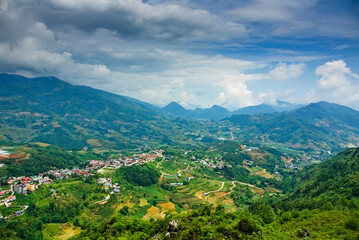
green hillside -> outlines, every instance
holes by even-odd
[[[331,208],[330,206],[355,204],[347,201],[359,197],[359,148],[351,148],[322,163],[309,166],[296,174],[292,181],[293,191],[281,203],[280,208],[289,209],[295,208],[306,209],[311,209],[323,207],[325,205]]]
[[[226,141],[211,147],[198,147],[187,150],[164,147],[163,158],[158,158],[141,166],[122,167],[118,169],[108,168],[93,171],[89,177],[74,176],[68,179],[56,180],[51,185],[42,185],[35,192],[24,195],[16,194],[17,198],[10,208],[0,207],[2,216],[8,216],[25,206],[29,206],[24,215],[8,220],[0,220],[0,238],[5,239],[59,239],[63,237],[75,235],[72,239],[300,239],[305,238],[332,239],[357,239],[359,228],[359,202],[358,197],[359,149],[350,149],[322,163],[310,165],[301,170],[291,170],[284,167],[290,156],[285,155],[287,160],[283,160],[283,154],[277,150],[259,146],[248,152],[244,150],[250,148],[250,142],[245,149],[243,143]],[[84,167],[83,162],[90,159],[126,158],[141,151],[104,151],[98,154],[91,151],[66,151],[46,146],[8,144],[7,149],[14,157],[0,161],[7,165],[1,169],[0,173],[12,176],[30,175],[56,168]],[[102,177],[109,178],[120,187],[120,194],[110,194],[97,180]],[[184,183],[179,186],[171,186],[170,183]],[[275,171],[280,171],[280,176],[275,175]],[[10,187],[4,184],[5,189]],[[191,175],[192,180],[187,181]]]
[[[281,198],[264,199],[252,201],[247,209],[232,212],[228,212],[220,204],[216,207],[207,205],[190,213],[166,217],[164,220],[139,222],[133,218],[125,218],[118,215],[113,217],[108,223],[94,224],[73,239],[97,239],[102,237],[106,239],[126,238],[131,239],[148,239],[152,238],[159,239],[357,239],[359,235],[359,202],[358,198],[359,154],[359,149],[350,149],[323,163],[309,167],[298,172],[293,181],[293,189],[288,195]]]
[[[239,128],[239,137],[248,140],[264,143],[277,143],[301,149],[334,150],[347,147],[349,143],[356,144],[359,140],[359,112],[344,106],[325,102],[313,103],[295,110],[287,112],[269,114],[247,115],[234,115],[227,119],[232,123]]]
[[[184,133],[190,126],[195,128],[199,125],[185,120],[170,120],[144,105],[124,97],[85,87],[71,85],[54,77],[46,77],[29,79],[18,75],[0,74],[0,81],[1,86],[0,93],[0,139],[18,142],[41,142],[55,145],[69,149],[80,149],[84,147],[127,148],[143,145],[142,141],[168,144],[173,142],[186,140]]]

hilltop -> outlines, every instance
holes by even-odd
[[[344,148],[350,144],[356,145],[359,141],[359,112],[350,108],[332,103],[322,102],[313,103],[295,110],[280,113],[249,115],[234,115],[227,119],[229,121],[239,128],[239,137],[249,141],[256,141],[264,143],[277,143],[301,149],[309,149],[326,150],[330,151]]]

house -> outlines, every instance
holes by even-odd
[[[184,184],[182,183],[170,183],[170,186],[182,186]]]
[[[23,182],[31,182],[34,180],[32,178],[28,177],[22,177],[21,180]]]
[[[112,178],[99,178],[97,182],[98,182],[98,184],[112,183]]]
[[[116,193],[120,193],[120,189],[116,187],[112,189],[112,192]]]
[[[195,179],[195,177],[189,177],[183,180],[185,181],[189,181],[193,179]]]
[[[1,191],[0,193],[0,197],[6,196],[4,195],[10,191]]]
[[[13,186],[15,193],[20,194],[27,194],[27,186],[23,184],[17,184],[19,185],[14,185],[14,188]]]
[[[97,182],[99,183],[97,184],[103,184],[108,181],[107,180],[106,178],[105,178],[99,178]]]
[[[23,210],[19,210],[19,211],[14,212],[14,214],[16,217],[21,216],[25,213],[24,212]]]
[[[107,189],[112,188],[112,183],[110,182],[106,182],[104,185],[104,189],[109,190]]]
[[[4,200],[7,202],[15,201],[16,200],[16,196],[13,195],[8,197]]]
[[[32,182],[28,182],[26,185],[28,191],[34,192],[36,189],[36,185]]]

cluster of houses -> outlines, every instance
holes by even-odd
[[[117,159],[110,159],[106,161],[94,160],[90,160],[86,169],[93,170],[94,170],[105,167],[110,168],[116,169],[125,166],[139,165],[147,163],[153,161],[158,157],[162,158],[163,157],[162,152],[163,154],[163,150],[154,150],[148,153],[134,154],[130,157],[123,158]]]
[[[118,183],[113,184],[111,178],[99,178],[97,182],[102,185],[105,190],[111,190],[111,193],[120,193],[120,187],[122,187],[118,185]]]
[[[193,161],[204,165],[207,167],[222,169],[226,166],[231,167],[232,167],[232,166],[226,163],[222,160],[220,160],[216,162],[212,161],[208,158],[206,158],[204,159]]]
[[[12,202],[16,200],[16,195],[15,197],[14,193],[18,194],[22,194],[26,195],[29,192],[33,192],[37,189],[39,185],[52,183],[53,180],[47,177],[43,177],[42,173],[41,175],[32,177],[11,177],[6,180],[7,182],[11,187],[11,188],[6,190],[0,191],[0,205],[4,205],[8,208],[10,206]]]
[[[259,147],[249,147],[245,145],[241,145],[241,150],[244,152],[248,153],[252,151],[258,151],[259,149]]]
[[[30,177],[9,177],[6,181],[12,187],[9,189],[0,191],[0,205],[6,205],[6,208],[10,206],[12,202],[16,200],[16,196],[13,194],[23,194],[25,195],[29,192],[34,192],[39,186],[39,185],[52,183],[54,178],[60,180],[74,176],[81,176],[86,177],[90,175],[92,171],[105,167],[110,168],[119,168],[122,166],[128,166],[144,164],[153,161],[158,157],[162,157],[163,150],[155,150],[147,153],[135,154],[130,157],[117,159],[110,159],[105,161],[95,160],[90,160],[85,169],[79,169],[77,166],[72,169],[54,169],[44,173],[40,173],[39,175]],[[100,178],[98,181],[99,184],[103,184],[103,188],[107,190],[111,190],[111,193],[120,193],[120,187],[117,183],[113,184],[111,178]],[[24,211],[19,211],[13,214],[16,216],[21,216]],[[2,154],[6,154],[3,151]]]
[[[51,170],[45,173],[52,176],[53,176],[53,178],[60,180],[64,179],[65,178],[69,178],[72,176],[76,176],[74,175],[86,177],[90,175],[90,169],[80,169],[77,167],[72,168],[74,169],[63,169]]]
[[[33,192],[37,189],[39,185],[52,183],[54,181],[53,180],[46,176],[46,177],[42,174],[37,175],[39,176],[27,177],[11,177],[6,180],[9,185],[11,185],[12,190],[16,193],[19,194],[27,194],[28,191]]]

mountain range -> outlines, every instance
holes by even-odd
[[[241,112],[275,111],[273,107],[261,105],[231,112],[224,108],[219,106],[203,109],[187,110],[178,104],[174,102],[161,109],[147,103],[131,98],[114,94],[84,86],[76,86],[53,77],[28,78],[18,75],[0,74],[0,140],[5,140],[19,142],[39,142],[51,144],[70,149],[77,149],[85,147],[104,147],[119,148],[143,145],[147,143],[164,144],[198,144],[195,139],[210,137],[214,139],[223,137],[215,134],[225,131],[237,139],[262,143],[273,143],[301,149],[312,149],[331,150],[345,147],[349,144],[359,145],[359,112],[347,107],[331,103],[323,102],[313,103],[302,107],[284,102],[278,102],[277,108],[283,109],[297,108],[289,111],[255,114],[234,114]],[[202,123],[185,119],[213,119],[222,121]]]
[[[0,139],[21,142],[44,142],[67,148],[81,148],[85,146],[103,146],[122,147],[143,141],[168,142],[168,138],[174,139],[185,134],[178,134],[177,129],[184,129],[191,124],[184,120],[171,120],[137,101],[121,96],[87,87],[73,85],[53,77],[28,78],[18,75],[0,74]]]
[[[359,112],[348,107],[342,106],[337,104],[325,102],[316,102],[295,110],[280,113],[249,115],[234,115],[226,119],[239,128],[241,138],[254,141],[279,143],[304,149],[323,149],[344,148],[351,144],[359,144]]]
[[[183,118],[191,120],[214,120],[216,121],[232,115],[232,113],[228,110],[227,109],[217,105],[215,105],[210,108],[197,108],[194,110],[190,110],[186,109],[176,102],[171,102],[171,103],[164,107],[158,110],[161,112],[170,116]]]
[[[186,109],[176,102],[172,102],[164,107],[157,110],[158,111],[175,117],[179,117],[191,120],[213,120],[217,121],[233,115],[240,114],[252,114],[271,113],[288,111],[296,109],[301,107],[305,105],[299,104],[293,104],[288,102],[282,101],[277,101],[276,105],[270,105],[263,103],[259,105],[253,106],[244,107],[234,111],[230,111],[222,106],[214,105],[210,108],[197,108],[193,110]]]

